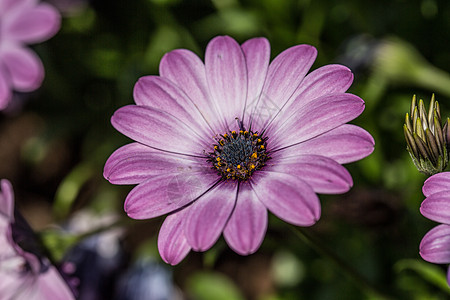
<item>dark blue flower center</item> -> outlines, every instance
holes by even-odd
[[[217,138],[217,144],[213,145],[214,151],[209,153],[209,161],[213,164],[213,168],[217,170],[219,175],[224,179],[229,179],[245,181],[257,170],[261,169],[265,165],[266,161],[270,158],[267,153],[267,138],[255,132],[244,130],[240,130],[239,132],[233,131],[224,134]]]

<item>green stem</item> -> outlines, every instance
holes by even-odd
[[[295,226],[291,226],[292,231],[297,235],[300,239],[322,255],[326,257],[330,260],[338,267],[343,270],[346,275],[353,280],[367,293],[380,299],[390,300],[394,298],[386,294],[377,287],[370,282],[361,274],[355,269],[328,248],[326,247],[324,243],[315,237],[306,232],[306,230],[300,227]]]

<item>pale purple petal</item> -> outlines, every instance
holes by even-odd
[[[158,249],[162,259],[167,263],[172,265],[176,265],[184,259],[191,249],[191,247],[188,243],[184,234],[184,224],[186,217],[186,208],[180,211],[167,216],[163,223],[159,232],[158,239]]]
[[[270,146],[274,150],[289,146],[308,140],[333,129],[347,122],[352,120],[361,114],[364,109],[364,101],[356,95],[350,94],[338,94],[334,95],[329,95],[321,97],[306,107],[302,107],[292,114],[291,118],[284,120],[279,118],[266,135],[273,137]]]
[[[3,17],[12,12],[15,10],[19,10],[25,8],[31,7],[37,3],[37,0],[3,0],[1,1],[0,2],[0,16]]]
[[[27,7],[10,17],[6,18],[2,24],[4,27],[2,31],[6,38],[15,41],[19,41],[25,43],[35,43],[45,41],[54,35],[60,29],[60,16],[57,10],[49,4],[41,3],[33,7]]]
[[[153,176],[170,173],[172,174],[205,171],[209,171],[210,167],[209,165],[204,166],[205,160],[191,157],[178,155],[160,151],[138,143],[131,143],[116,150],[108,159],[105,165],[104,172],[104,177],[113,184],[137,184],[144,181]]]
[[[204,121],[202,116],[191,100],[187,97],[185,93],[177,87],[169,80],[165,78],[156,76],[144,76],[139,79],[134,88],[134,92],[133,93],[136,104],[148,106],[169,112],[183,122],[190,125],[198,131],[204,131],[208,128],[208,124]],[[208,131],[209,135],[214,135],[209,131]]]
[[[423,194],[427,197],[431,195],[432,194],[444,191],[450,191],[450,172],[441,172],[443,173],[438,173],[428,178],[424,183],[422,190]],[[450,198],[449,196],[449,200],[450,202]]]
[[[247,75],[246,62],[241,48],[235,40],[227,36],[220,36],[211,40],[207,47],[205,55],[205,62],[206,76],[211,96],[217,104],[221,114],[226,122],[235,124],[235,117],[242,118],[243,109],[245,106],[247,95]]]
[[[118,109],[111,118],[112,125],[121,133],[136,141],[155,148],[166,151],[190,155],[198,155],[202,156],[206,145],[204,143],[209,141],[205,138],[201,138],[189,127],[184,123],[167,112],[144,106],[129,105]]]
[[[210,96],[206,78],[205,66],[198,56],[189,50],[183,49],[176,49],[164,55],[160,63],[160,76],[167,78],[177,85],[193,102],[201,113],[205,120],[211,125],[218,124],[218,120],[217,105]]]
[[[4,179],[3,178],[0,182],[1,191],[0,194],[0,214],[2,214],[10,221],[8,222],[13,222],[14,218],[14,194],[13,189],[11,184],[8,180]]]
[[[264,238],[266,232],[268,219],[267,209],[258,199],[252,187],[247,183],[241,183],[235,208],[224,230],[224,237],[229,246],[237,253],[243,255],[248,255],[254,253],[260,246]]]
[[[11,84],[9,76],[7,72],[4,68],[4,67],[0,65],[0,110],[2,110],[6,108],[7,107],[12,96],[11,88]]]
[[[248,85],[246,116],[248,117],[252,112],[259,100],[266,77],[270,60],[270,45],[267,39],[263,38],[253,38],[243,43],[241,47],[245,57],[247,67]]]
[[[38,299],[66,299],[68,300],[75,299],[71,291],[57,270],[54,266],[50,266],[46,272],[39,275],[35,284],[30,292],[31,292],[30,296],[35,297]],[[25,299],[31,299],[23,297]]]
[[[282,110],[287,113],[297,110],[301,106],[305,106],[307,105],[316,98],[330,94],[344,93],[351,85],[353,81],[353,75],[350,69],[342,65],[331,64],[333,65],[327,65],[315,70],[306,76],[299,87],[294,93],[292,97],[293,100]]]
[[[450,199],[449,190],[445,190],[440,192],[434,193],[427,197],[422,203],[420,208],[420,212],[426,217],[434,221],[442,223],[450,224]]]
[[[166,174],[154,176],[143,182],[131,190],[125,201],[124,208],[129,217],[136,219],[149,219],[169,213],[188,204],[206,192],[218,179],[217,174],[207,170],[204,172],[182,172],[171,174]]]
[[[353,162],[361,159],[369,155],[373,152],[375,142],[372,136],[365,130],[360,127],[350,124],[344,124],[321,135],[290,147],[284,149],[280,151],[287,157],[302,154],[314,154],[328,157],[341,164]]]
[[[254,173],[252,178],[253,188],[259,199],[267,208],[271,212],[281,219],[289,223],[299,226],[310,226],[316,223],[320,217],[321,209],[319,200],[317,196],[309,185],[300,179],[288,174],[273,172],[260,171]]]
[[[450,225],[438,225],[429,231],[423,238],[420,244],[420,254],[424,260],[434,263],[442,264],[446,264],[450,263]]]
[[[300,154],[300,155],[285,158],[281,155],[272,157],[271,162],[265,170],[273,172],[279,172],[293,175],[301,179],[314,189],[314,193],[333,194],[345,193],[352,187],[353,183],[350,173],[341,165],[332,159],[318,155],[306,155]]]
[[[23,92],[27,92],[35,90],[40,86],[44,77],[44,68],[38,56],[32,51],[26,48],[14,47],[4,51],[0,54],[0,58],[8,72],[12,84],[15,90]]]
[[[207,251],[216,242],[223,230],[233,210],[236,201],[237,193],[237,182],[226,182],[221,184],[209,191],[189,207],[185,222],[185,234],[189,244],[194,251]]]
[[[303,80],[306,74],[312,65],[317,55],[317,51],[313,46],[307,45],[297,45],[286,50],[279,54],[270,64],[260,100],[257,107],[255,108],[257,116],[263,117],[266,119],[261,121],[265,124],[285,105]],[[269,115],[260,115],[257,110],[266,110],[268,105],[271,105]]]

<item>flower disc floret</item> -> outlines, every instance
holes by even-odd
[[[233,131],[220,135],[217,139],[217,144],[212,145],[214,150],[208,154],[208,160],[213,164],[213,168],[217,170],[219,175],[224,179],[230,179],[244,181],[250,178],[254,171],[261,169],[270,157],[267,152],[267,137],[264,137],[257,132],[255,132],[244,130],[240,130],[239,132]]]

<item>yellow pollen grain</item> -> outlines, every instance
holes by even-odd
[[[258,139],[257,142],[260,143],[263,141],[260,139]]]
[[[261,144],[260,149],[264,149],[265,148],[263,144],[262,146]]]
[[[230,132],[234,135],[235,133],[236,135],[236,131],[235,131]]]
[[[237,168],[240,169],[241,169],[241,165],[237,165]]]
[[[219,162],[217,164],[219,167],[223,165],[221,164],[223,163]]]
[[[241,129],[240,132],[240,134],[243,134],[244,133]]]
[[[257,158],[257,154],[255,151],[251,156],[252,159],[256,159]]]
[[[226,138],[228,137],[228,134],[225,134],[223,135],[225,139]]]
[[[248,133],[248,131],[244,131],[244,135],[247,135]]]
[[[255,169],[255,165],[253,164],[251,164],[250,167],[251,170]]]
[[[259,136],[255,133],[254,135],[253,133],[253,137],[255,137]]]
[[[221,161],[221,158],[219,157],[216,158],[217,161]]]
[[[228,167],[226,171],[229,172],[232,170],[229,168]]]

